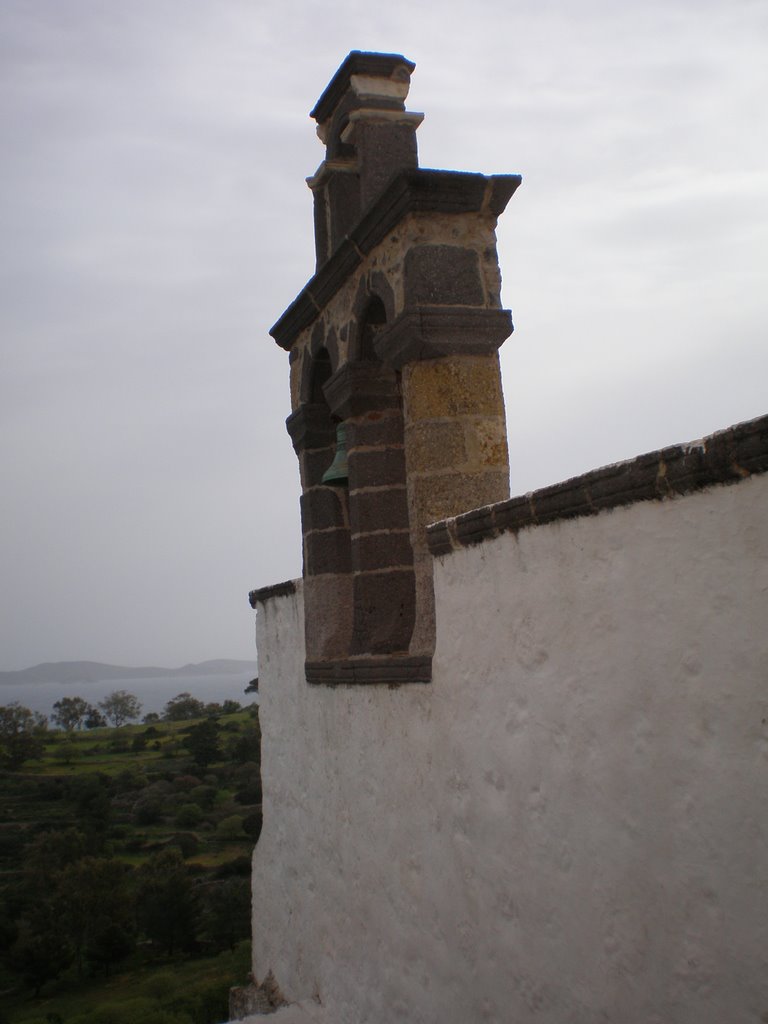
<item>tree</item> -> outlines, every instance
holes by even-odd
[[[179,694],[166,703],[163,714],[164,718],[169,721],[179,721],[200,718],[205,714],[205,706],[204,702],[193,697],[187,691]]]
[[[259,693],[259,680],[258,676],[251,680],[250,680],[247,686],[244,691],[245,694],[252,693]]]
[[[251,926],[251,887],[249,878],[232,877],[222,881],[210,883],[203,888],[201,923],[202,929],[201,938],[211,944],[215,950],[233,949],[237,942],[250,936]]]
[[[220,759],[222,755],[218,740],[219,728],[215,721],[208,719],[193,727],[189,732],[185,745],[192,755],[193,759],[197,765],[204,767]]]
[[[170,847],[153,855],[138,871],[138,885],[136,895],[137,922],[148,938],[162,945],[168,955],[172,955],[180,945],[188,945],[194,936],[196,912],[196,902],[189,874],[178,849]]]
[[[69,732],[77,728],[81,728],[86,718],[91,710],[91,706],[81,697],[70,697],[66,696],[55,702],[53,706],[54,710],[51,717],[53,722]]]
[[[109,966],[127,954],[133,946],[131,902],[128,891],[128,876],[131,868],[113,859],[85,857],[65,868],[59,877],[54,894],[54,900],[59,912],[60,927],[75,957],[78,973],[82,974],[85,958],[98,963],[108,972]]]
[[[89,704],[87,714],[84,722],[86,729],[101,728],[107,726],[107,720],[100,712],[97,707]]]
[[[118,690],[109,695],[98,705],[104,713],[107,719],[113,723],[115,727],[121,727],[124,723],[140,718],[142,706],[135,696],[123,690]]]
[[[33,989],[35,997],[39,996],[42,987],[45,982],[58,976],[71,963],[71,952],[62,937],[56,918],[51,912],[50,903],[36,907],[31,917],[20,920],[17,940],[9,951],[8,958],[11,967],[20,974]]]
[[[228,752],[230,757],[239,764],[250,762],[260,763],[261,733],[258,719],[253,725],[245,726],[242,730],[230,743]]]
[[[24,872],[35,899],[42,897],[48,888],[51,878],[69,865],[76,862],[85,855],[86,839],[83,833],[71,827],[64,830],[45,831],[39,834],[26,846],[24,857]]]
[[[47,726],[47,718],[43,715],[14,702],[8,705],[0,707],[0,764],[11,770],[15,770],[27,760],[41,757],[44,750],[44,739]]]
[[[134,936],[126,926],[101,914],[92,923],[86,949],[86,956],[90,963],[98,965],[103,969],[105,976],[109,977],[111,966],[123,959],[132,952],[135,946]]]
[[[242,710],[241,705],[239,702],[232,699],[226,699],[223,703],[222,708],[222,712],[227,715],[236,713]]]

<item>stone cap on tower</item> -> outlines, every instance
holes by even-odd
[[[335,74],[310,113],[320,128],[327,123],[347,93],[351,93],[359,107],[371,105],[383,109],[404,110],[404,102],[408,94],[411,74],[415,68],[415,63],[401,55],[359,51],[351,51]]]
[[[317,134],[326,147],[325,159],[315,174],[307,180],[315,201],[316,260],[318,268],[328,260],[363,213],[382,193],[391,179],[400,172],[418,168],[416,131],[424,115],[404,110],[414,64],[401,55],[352,51],[336,72],[310,114],[317,122]]]

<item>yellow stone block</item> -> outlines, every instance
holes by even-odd
[[[489,356],[459,356],[411,363],[403,371],[404,414],[407,424],[422,420],[449,418],[466,415],[504,415],[502,390],[497,354]]]

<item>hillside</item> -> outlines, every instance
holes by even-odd
[[[257,674],[256,662],[230,659],[215,659],[171,669],[154,666],[128,667],[89,661],[80,661],[44,663],[22,670],[0,672],[0,686],[44,682],[65,684],[195,675],[222,675],[248,673]]]
[[[0,983],[2,1024],[42,1024],[46,1021],[87,1024],[207,1024],[226,1019],[228,986],[242,981],[249,964],[250,906],[250,856],[261,827],[260,737],[258,708],[255,704],[230,713],[209,712],[206,717],[68,732],[40,727],[35,734],[39,742],[17,771],[0,771]]]

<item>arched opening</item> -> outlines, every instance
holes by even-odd
[[[357,358],[361,361],[369,362],[380,361],[375,349],[375,338],[380,327],[386,324],[386,313],[384,305],[381,299],[374,295],[370,300],[367,306],[360,326]]]
[[[319,404],[327,406],[327,402],[323,389],[332,373],[332,367],[330,355],[326,348],[321,348],[311,360],[310,364],[308,396],[309,402],[313,404]]]

